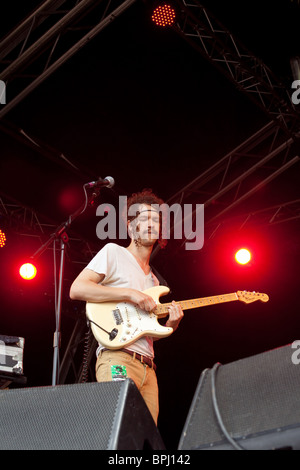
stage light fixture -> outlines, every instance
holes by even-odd
[[[168,3],[164,3],[164,4],[159,5],[153,10],[152,17],[152,21],[158,26],[164,27],[168,26],[172,26],[174,24],[176,15],[175,9],[169,4]]]
[[[6,240],[6,236],[4,232],[0,229],[0,248],[3,248],[5,246]]]
[[[237,262],[238,263],[244,265],[248,263],[251,259],[251,254],[249,250],[244,248],[238,250],[235,255],[235,259]]]
[[[25,263],[20,267],[19,272],[20,276],[25,280],[31,280],[36,277],[37,271],[37,270],[35,266],[31,263]]]

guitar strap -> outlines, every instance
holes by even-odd
[[[170,289],[170,293],[172,293],[172,291],[170,287],[167,282],[159,272],[150,264],[150,267],[153,273],[157,278],[159,282],[160,285],[163,285],[169,288]]]

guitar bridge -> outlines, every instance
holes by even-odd
[[[112,312],[117,326],[118,325],[119,325],[123,323],[123,319],[121,314],[118,308],[117,308],[112,311],[114,312]]]

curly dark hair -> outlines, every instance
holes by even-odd
[[[127,207],[126,214],[124,214],[124,219],[126,219],[126,222],[134,220],[140,213],[130,216],[129,213],[129,208],[136,204],[143,204],[159,206],[160,227],[159,236],[158,242],[161,248],[165,247],[168,241],[162,238],[162,226],[164,222],[163,212],[164,210],[164,201],[155,194],[153,192],[151,188],[147,188],[137,193],[133,193],[127,200]]]

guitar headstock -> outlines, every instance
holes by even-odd
[[[269,296],[267,294],[255,292],[254,290],[253,292],[247,291],[237,291],[236,293],[238,297],[238,301],[239,300],[245,303],[250,303],[259,300],[263,302],[267,302],[269,300]]]

